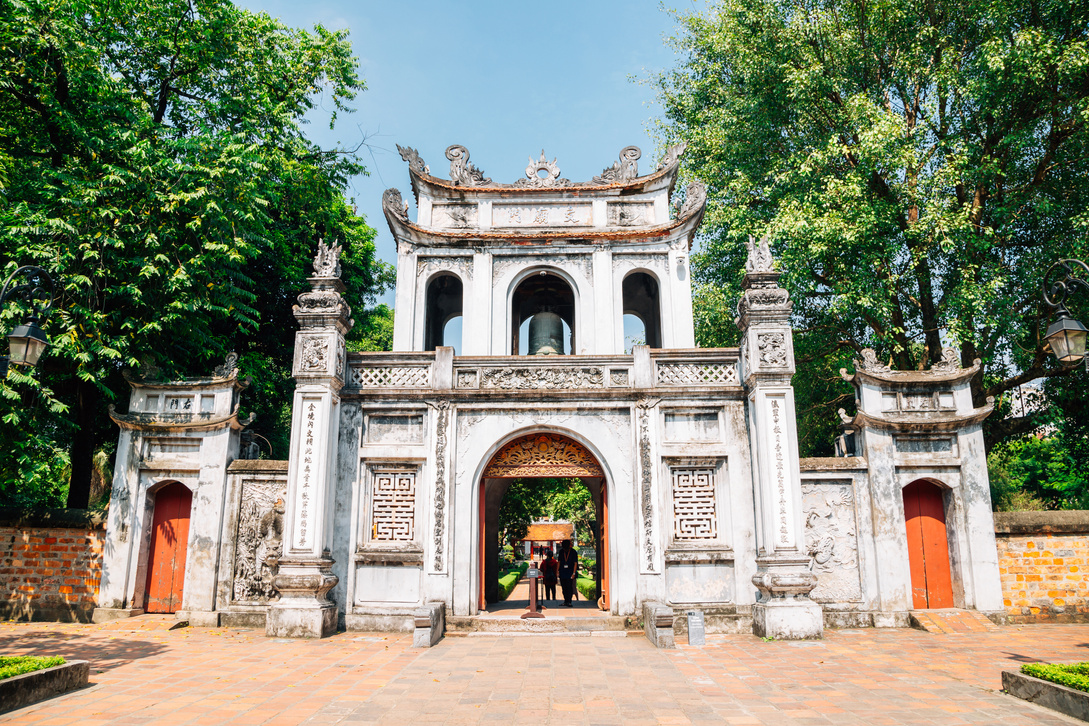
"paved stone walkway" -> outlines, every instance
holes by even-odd
[[[410,636],[346,633],[321,641],[268,640],[258,631],[186,628],[172,631],[144,618],[127,626],[0,623],[0,653],[58,654],[92,660],[92,687],[2,716],[0,722],[34,724],[354,724],[534,724],[807,724],[1059,724],[1080,723],[1000,694],[1000,671],[1034,660],[1059,661],[1089,660],[1089,625],[1012,626],[991,632],[940,635],[912,630],[831,630],[821,642],[764,642],[753,636],[710,636],[707,646],[657,651],[642,637],[588,636],[450,637],[431,650],[412,649]]]

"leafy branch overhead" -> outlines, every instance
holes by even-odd
[[[85,481],[93,450],[116,435],[102,414],[106,401],[128,395],[118,371],[155,362],[165,375],[204,373],[229,350],[238,350],[244,374],[257,373],[271,404],[259,412],[267,425],[280,426],[276,405],[289,383],[284,364],[292,341],[291,303],[302,288],[317,238],[342,240],[344,278],[355,306],[361,308],[391,277],[374,256],[373,233],[343,197],[350,177],[365,172],[355,154],[324,151],[305,136],[306,117],[321,98],[335,120],[363,88],[345,31],[292,29],[265,15],[239,9],[226,0],[80,0],[62,3],[24,0],[0,4],[0,261],[8,272],[21,262],[42,265],[61,283],[56,309],[48,328],[53,343],[39,380],[7,380],[1,391],[34,404],[14,408],[0,435],[10,443],[28,429],[49,427],[53,449],[70,449],[73,482]],[[17,476],[19,464],[4,458],[0,476]]]
[[[688,142],[684,173],[707,183],[709,200],[701,252],[695,259],[698,282],[736,300],[747,235],[769,233],[795,307],[803,375],[809,366],[825,399],[841,394],[833,372],[864,347],[873,347],[898,369],[918,369],[940,360],[942,347],[953,343],[965,365],[980,357],[984,366],[972,386],[978,403],[1040,377],[1070,376],[1072,369],[1058,365],[1041,344],[1048,311],[1040,309],[1040,286],[1045,269],[1058,257],[1089,255],[1089,36],[1089,6],[1055,0],[1033,3],[986,0],[919,2],[912,0],[838,0],[817,4],[799,0],[722,0],[702,14],[679,16],[680,32],[674,41],[684,60],[657,79],[666,116],[659,129],[665,143]],[[723,343],[735,335],[728,304],[703,312],[699,324],[703,344]],[[1009,417],[989,423],[992,442],[1038,424],[1032,417]],[[831,421],[833,407],[818,406]]]

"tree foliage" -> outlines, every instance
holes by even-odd
[[[1050,263],[1063,256],[1086,257],[1089,195],[1089,5],[1071,0],[927,0],[719,0],[706,13],[680,16],[676,44],[683,60],[658,78],[665,116],[660,128],[664,142],[688,141],[684,173],[708,184],[709,198],[700,254],[694,257],[697,297],[721,302],[699,311],[696,328],[703,345],[729,344],[736,338],[731,303],[738,298],[747,236],[768,233],[794,302],[800,378],[813,381],[810,401],[799,392],[803,432],[834,419],[833,401],[850,391],[834,379],[837,368],[868,346],[900,370],[922,369],[940,359],[943,346],[955,347],[963,365],[983,360],[971,387],[977,406],[1036,378],[1070,376],[1073,369],[1056,364],[1042,343],[1048,312],[1040,307],[1041,280]],[[991,443],[1034,428],[1038,418],[1009,416],[988,422]],[[803,444],[804,453],[826,452],[831,436]]]
[[[508,488],[500,505],[499,518],[499,529],[502,542],[514,545],[526,536],[529,524],[543,518],[570,522],[575,525],[576,537],[580,543],[596,546],[597,523],[592,495],[586,486],[578,478],[529,478],[514,480]]]
[[[335,120],[363,88],[345,31],[291,29],[264,14],[242,11],[227,0],[75,0],[58,4],[42,0],[12,0],[0,6],[0,268],[8,273],[20,264],[35,263],[49,270],[58,281],[58,301],[47,328],[53,344],[35,375],[11,374],[0,390],[6,400],[0,432],[0,476],[6,484],[23,478],[29,457],[58,477],[68,451],[73,476],[69,504],[85,505],[93,452],[117,433],[105,414],[105,405],[128,395],[121,369],[155,365],[167,376],[205,373],[230,350],[239,352],[241,373],[255,376],[258,388],[248,401],[277,456],[287,455],[282,425],[290,384],[288,370],[294,327],[290,306],[305,284],[317,238],[336,238],[344,243],[343,272],[351,304],[362,308],[391,277],[374,256],[373,231],[343,197],[349,177],[365,171],[354,153],[322,150],[305,136],[306,118],[320,100]],[[18,311],[3,311],[8,326]]]

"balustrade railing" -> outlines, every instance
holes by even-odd
[[[416,390],[437,389],[467,391],[590,390],[668,387],[728,387],[740,385],[737,349],[653,350],[638,347],[633,355],[585,356],[438,356],[434,353],[366,353],[349,355],[345,388],[351,390],[399,389]]]

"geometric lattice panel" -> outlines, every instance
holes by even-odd
[[[414,537],[416,478],[416,471],[402,471],[398,472],[375,472],[371,494],[371,541],[386,541],[391,542],[412,541]]]
[[[363,367],[351,366],[349,373],[348,387],[363,388],[430,388],[430,366],[403,366]]]
[[[715,481],[714,469],[704,468],[671,467],[674,528],[674,540],[686,540],[717,539],[717,523]]]
[[[657,384],[662,385],[739,385],[739,380],[736,365],[720,363],[657,363]]]

